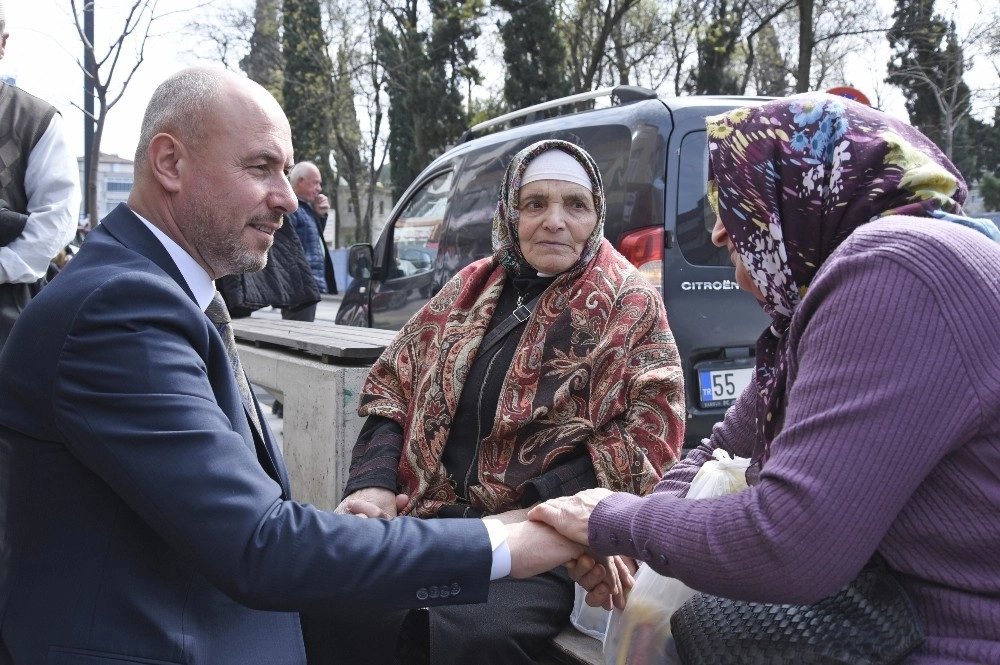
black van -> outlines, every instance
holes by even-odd
[[[474,260],[491,255],[491,222],[502,177],[514,153],[542,138],[560,138],[583,146],[596,160],[604,180],[607,200],[606,237],[660,289],[683,363],[688,413],[686,446],[697,445],[749,381],[756,339],[769,322],[756,301],[737,286],[727,250],[713,246],[710,235],[715,219],[706,197],[707,167],[705,117],[739,106],[761,103],[761,98],[695,96],[661,99],[649,89],[621,86],[530,107],[471,128],[461,142],[431,163],[408,188],[396,206],[375,245],[356,245],[350,249],[348,270],[353,279],[339,307],[337,323],[397,330],[457,271]],[[565,105],[602,97],[611,97],[611,106],[532,121],[533,117]],[[523,124],[481,135],[518,118]]]

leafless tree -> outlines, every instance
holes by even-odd
[[[373,237],[376,193],[379,187],[388,152],[386,112],[388,101],[386,92],[387,76],[376,54],[377,25],[383,10],[381,0],[366,0],[360,3],[349,0],[328,0],[327,5],[331,22],[331,40],[336,48],[334,80],[335,108],[333,125],[335,145],[334,155],[338,176],[347,186],[350,206],[355,212],[354,242],[369,242]],[[341,232],[341,220],[338,214],[338,239]]]
[[[157,36],[153,31],[154,24],[175,11],[157,12],[157,0],[132,0],[127,11],[114,14],[120,17],[117,30],[111,32],[114,36],[106,47],[100,47],[89,40],[84,27],[84,10],[98,11],[95,3],[91,0],[70,0],[70,7],[77,32],[84,47],[85,57],[76,61],[90,81],[96,103],[93,115],[88,115],[94,122],[94,132],[90,150],[90,160],[87,166],[89,186],[87,196],[89,203],[87,213],[92,226],[98,218],[97,207],[97,176],[101,143],[105,124],[109,110],[120,101],[133,77],[144,61],[146,44],[148,40]],[[85,105],[75,105],[86,114]],[[87,61],[94,63],[92,68],[88,68]],[[127,48],[134,49],[134,53],[129,53]]]
[[[608,58],[613,61],[613,55],[608,49],[613,34],[621,25],[626,15],[639,4],[641,0],[578,0],[574,2],[565,0],[559,3],[558,14],[566,37],[568,64],[574,92],[584,92],[592,90],[600,80],[600,73]]]

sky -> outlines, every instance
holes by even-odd
[[[62,113],[67,125],[71,148],[79,156],[83,155],[84,129],[83,114],[74,104],[83,105],[83,74],[76,62],[82,57],[82,47],[70,13],[69,0],[0,0],[6,7],[8,39],[6,55],[0,62],[0,76],[14,76],[18,86],[54,104]],[[154,89],[162,80],[183,67],[205,61],[212,50],[211,45],[185,34],[189,23],[205,16],[205,0],[159,0],[157,12],[164,15],[153,24],[158,35],[147,41],[144,61],[131,81],[122,98],[110,111],[102,141],[102,152],[132,159],[144,109]],[[883,82],[882,64],[887,60],[888,46],[884,54],[858,53],[851,69],[850,80],[842,83],[854,85],[885,110],[905,118],[901,95]],[[131,0],[97,0],[96,33],[99,54],[106,53],[109,40],[119,32]],[[135,61],[135,49],[125,46],[114,79],[119,85]],[[978,16],[979,0],[958,0],[961,16]],[[997,86],[995,72],[987,63],[979,63],[991,86]],[[892,0],[877,0],[881,4],[891,9]]]
[[[53,104],[61,111],[67,126],[71,149],[77,156],[83,156],[84,124],[82,111],[84,76],[77,62],[82,59],[83,48],[72,19],[69,0],[0,0],[5,5],[9,37],[5,56],[0,62],[0,75],[14,76],[19,87]],[[147,40],[144,60],[133,77],[122,98],[110,111],[102,141],[101,152],[129,158],[133,157],[145,106],[158,84],[170,75],[183,67],[206,61],[195,54],[199,50],[208,52],[190,39],[178,39],[178,35],[195,16],[191,8],[202,4],[194,0],[160,0],[157,11],[162,15],[167,7],[172,13],[154,22],[154,29],[162,35]],[[127,0],[96,0],[95,28],[98,57],[106,53],[112,34],[118,35],[131,2]],[[113,76],[113,86],[116,91],[136,60],[136,51],[127,44]]]

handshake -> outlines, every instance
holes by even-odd
[[[624,607],[628,592],[634,584],[635,562],[630,559],[616,556],[598,557],[589,551],[588,523],[590,515],[601,500],[612,493],[608,489],[598,488],[583,491],[574,495],[550,500],[528,509],[515,510],[489,517],[503,523],[506,530],[506,540],[511,556],[511,578],[527,578],[565,564],[571,578],[588,591],[586,603],[607,609]],[[392,519],[407,505],[407,496],[379,488],[367,488],[355,492],[341,503],[334,512],[362,517]]]

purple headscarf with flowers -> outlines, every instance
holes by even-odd
[[[968,191],[956,168],[929,139],[912,127],[868,106],[828,94],[808,93],[772,101],[756,107],[738,109],[707,119],[710,169],[709,197],[749,274],[763,295],[763,307],[773,321],[757,342],[756,371],[759,390],[757,409],[758,441],[756,464],[763,465],[782,419],[786,374],[784,337],[792,315],[822,263],[857,227],[888,215],[934,216],[967,223],[957,218]]]

